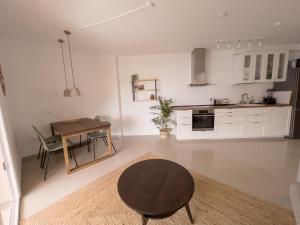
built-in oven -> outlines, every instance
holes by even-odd
[[[194,109],[192,115],[192,130],[195,131],[200,131],[213,130],[214,128],[214,108],[212,107],[202,107],[198,109]]]

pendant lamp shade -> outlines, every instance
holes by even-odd
[[[72,97],[78,96],[82,96],[81,95],[80,91],[78,87],[76,87],[75,83],[74,72],[72,58],[70,43],[70,39],[69,37],[71,34],[71,32],[67,30],[64,31],[64,32],[67,36],[69,52],[70,61],[72,74],[73,84],[73,88],[72,88],[68,90],[67,88],[66,93],[66,94],[70,94],[68,95]]]

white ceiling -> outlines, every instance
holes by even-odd
[[[215,40],[224,39],[244,39],[261,37],[265,39],[264,44],[300,44],[300,22],[299,18],[300,0],[294,0],[160,0],[153,0],[155,7],[147,9],[125,17],[81,31],[74,31],[72,35],[72,44],[75,48],[92,53],[137,54],[174,52],[191,50],[195,47],[208,47],[215,46]],[[72,30],[77,27],[111,17],[144,5],[147,0],[0,0],[0,35],[44,43],[55,44],[58,37],[64,37],[63,30],[68,29]],[[217,14],[224,10],[228,11],[228,17],[218,19]],[[274,26],[277,21],[282,21],[282,25],[278,27]]]

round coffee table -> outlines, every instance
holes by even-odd
[[[191,223],[193,223],[193,220],[190,209],[189,204],[194,192],[194,182],[190,173],[183,167],[175,162],[159,159],[151,159],[136,163],[125,170],[121,175],[118,181],[118,191],[121,198],[127,206],[136,211],[142,218],[143,225],[147,225],[148,219],[161,219],[166,218],[172,215],[181,208],[185,207]]]

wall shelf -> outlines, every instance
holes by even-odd
[[[134,101],[157,101],[158,99],[158,94],[159,90],[158,87],[158,83],[159,79],[152,78],[154,79],[143,79],[133,80],[131,81],[132,87],[133,102]],[[150,95],[148,94],[146,93],[150,93]],[[151,97],[152,95],[152,99]]]

